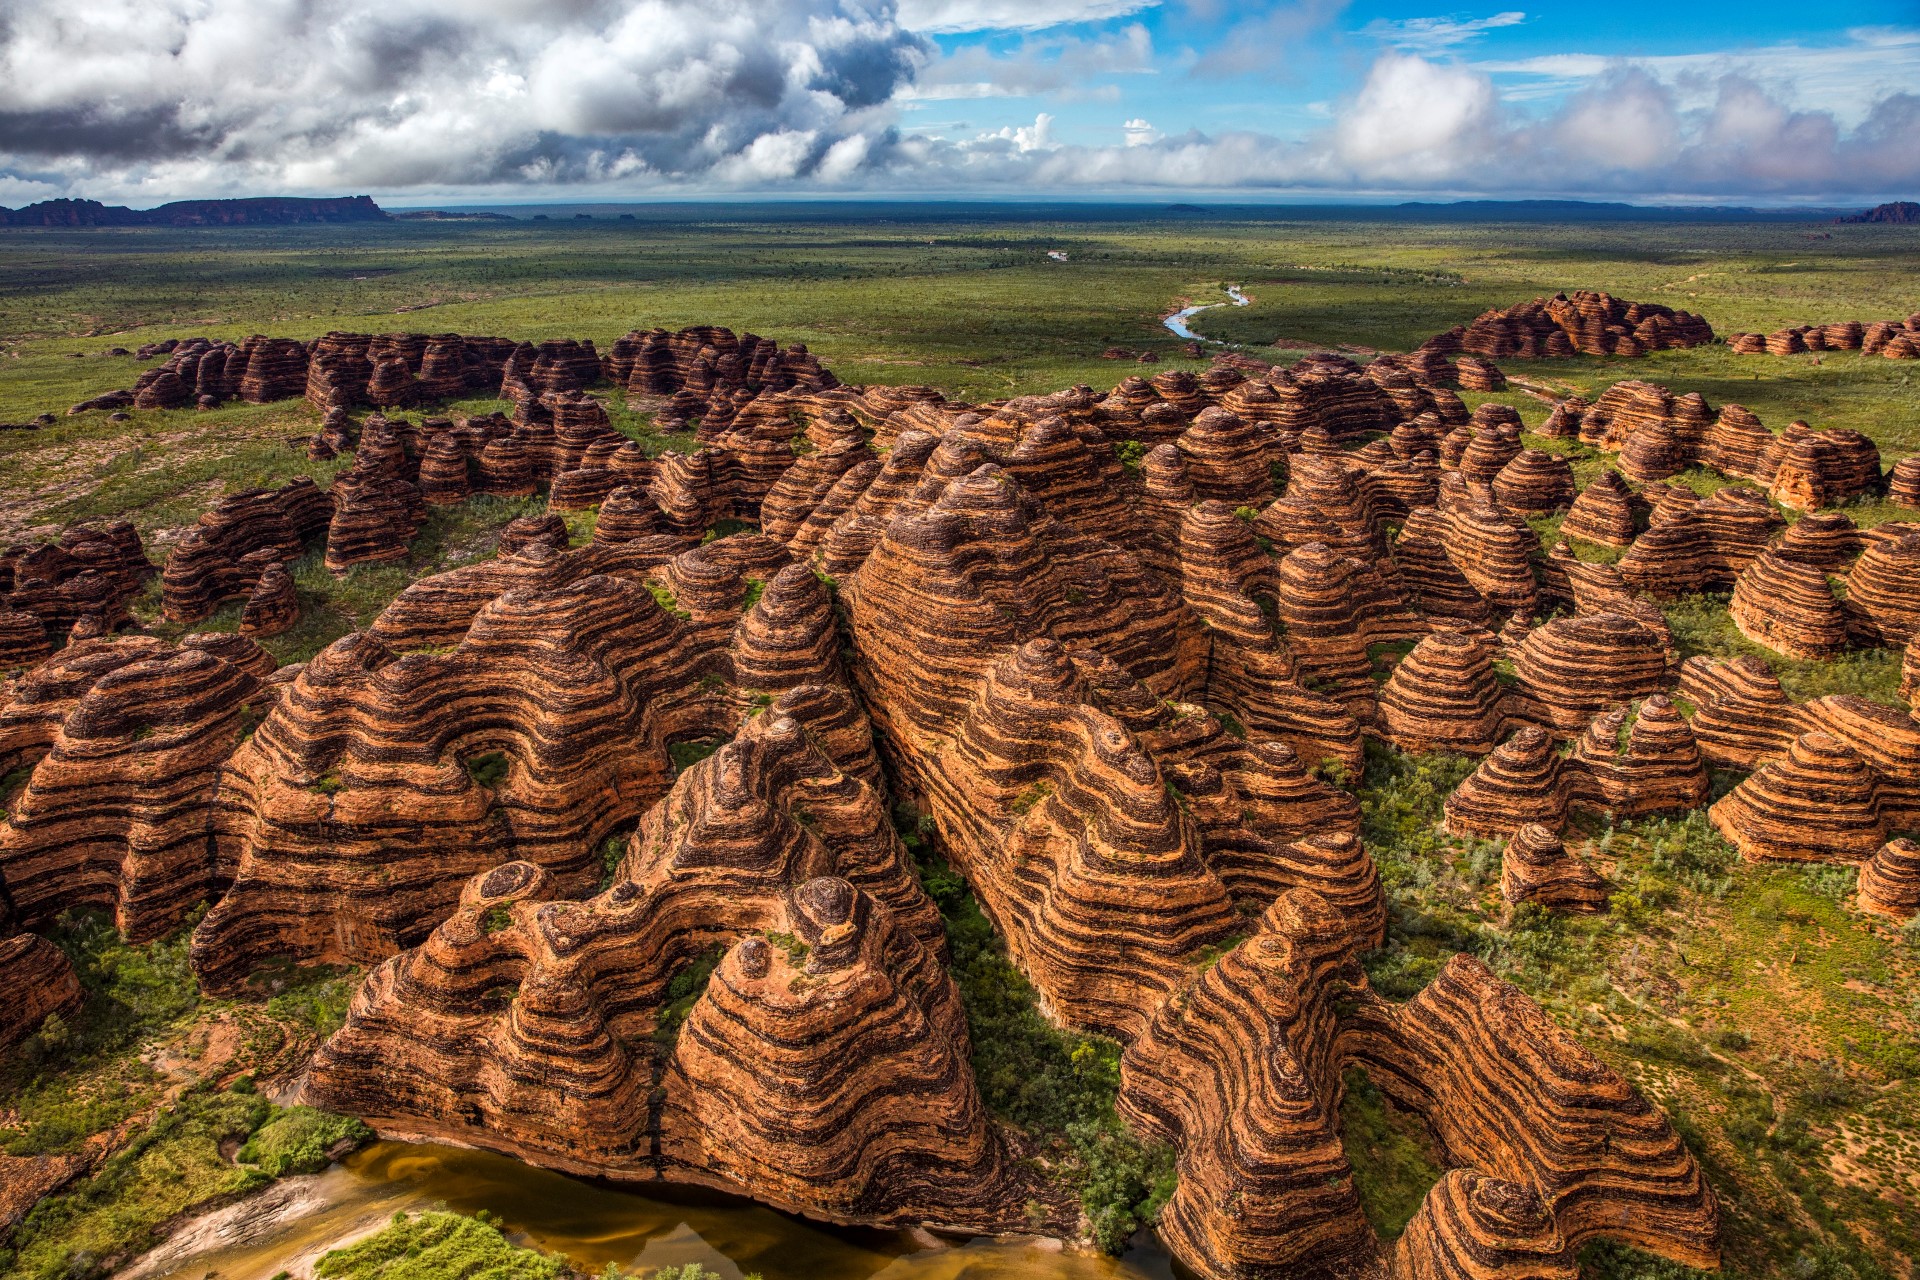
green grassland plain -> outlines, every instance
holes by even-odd
[[[1277,360],[1298,354],[1275,339],[1354,350],[1402,350],[1489,307],[1583,286],[1701,312],[1719,331],[1904,316],[1920,307],[1920,228],[1764,223],[1413,224],[1281,217],[946,217],[924,207],[813,219],[802,209],[696,218],[215,230],[0,230],[0,422],[18,422],[133,381],[138,364],[102,352],[171,336],[418,330],[611,340],[634,327],[716,323],[810,345],[849,383],[926,383],[978,401],[1180,367],[1198,369],[1159,322],[1176,305],[1220,300],[1222,284],[1242,285],[1254,304],[1204,312],[1195,329]],[[1725,1214],[1730,1275],[1913,1280],[1920,1251],[1920,935],[1852,911],[1853,870],[1743,865],[1701,816],[1630,824],[1582,818],[1567,842],[1609,874],[1619,890],[1610,913],[1572,922],[1502,907],[1497,846],[1439,832],[1439,802],[1472,763],[1377,750],[1354,787],[1393,908],[1388,944],[1366,962],[1382,991],[1410,996],[1452,952],[1472,952],[1530,992],[1593,1050],[1666,1107],[1708,1171]],[[58,419],[46,430],[0,432],[0,544],[98,515],[133,518],[156,552],[222,493],[299,474],[330,475],[294,444],[318,419],[300,403]],[[1510,373],[1588,393],[1633,376],[1751,407],[1776,429],[1794,418],[1868,433],[1888,463],[1920,449],[1920,394],[1913,364],[1851,354],[1737,358],[1718,347],[1632,359],[1502,362]],[[330,576],[310,556],[295,568],[304,614],[300,629],[270,643],[291,662],[366,621],[412,577],[491,554],[498,527],[539,500],[436,510],[407,563]],[[1349,1090],[1347,1140],[1375,1223],[1394,1234],[1445,1163],[1426,1135],[1359,1078]],[[1788,664],[1749,645],[1728,623],[1723,596],[1668,605],[1682,652],[1766,655],[1797,697],[1844,690],[1892,701],[1899,656],[1872,650],[1833,664]],[[1591,1248],[1582,1259],[1590,1276],[1670,1278],[1681,1271],[1620,1249]],[[655,448],[680,445],[614,402],[615,424]],[[1529,438],[1570,453],[1584,482],[1604,463],[1591,449]],[[1159,354],[1151,368],[1100,359],[1114,344]],[[1862,523],[1920,515],[1875,502],[1851,510]],[[1499,395],[1537,427],[1547,406],[1516,391]],[[590,535],[591,513],[571,518],[577,539]],[[1682,480],[1708,490],[1721,479],[1692,472]],[[202,626],[233,627],[236,606]]]

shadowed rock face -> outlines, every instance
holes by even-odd
[[[893,798],[915,805],[1058,1022],[1124,1040],[1122,1110],[1144,1133],[1176,1144],[1182,1177],[1163,1232],[1203,1276],[1571,1274],[1580,1243],[1603,1233],[1696,1266],[1715,1256],[1713,1201],[1665,1121],[1512,989],[1463,960],[1408,1006],[1379,1000],[1354,962],[1383,939],[1387,910],[1353,795],[1320,779],[1359,771],[1367,738],[1487,757],[1445,806],[1454,830],[1508,835],[1507,896],[1564,911],[1603,906],[1607,888],[1553,836],[1575,807],[1628,815],[1702,803],[1708,762],[1755,770],[1819,732],[1859,757],[1866,808],[1891,830],[1920,794],[1900,725],[1844,698],[1796,708],[1761,682],[1704,674],[1692,721],[1675,709],[1673,636],[1638,590],[1728,588],[1768,556],[1847,578],[1846,643],[1910,635],[1905,534],[1810,518],[1785,535],[1765,500],[1610,478],[1576,498],[1565,459],[1521,447],[1519,414],[1451,392],[1500,384],[1491,363],[1429,350],[1368,365],[1320,354],[1280,370],[1250,359],[986,405],[951,404],[930,388],[844,388],[804,350],[704,327],[634,332],[611,347],[402,334],[193,346],[141,387],[148,398],[307,395],[327,413],[312,456],[354,455],[326,493],[306,482],[229,498],[183,540],[165,569],[163,603],[180,620],[243,598],[242,630],[270,636],[298,618],[288,561],[320,551],[331,570],[400,559],[430,506],[545,490],[548,509],[504,527],[493,557],[412,583],[364,630],[285,671],[245,636],[107,639],[121,615],[0,609],[0,644],[34,666],[0,691],[0,772],[35,766],[0,836],[0,883],[30,925],[75,900],[113,908],[135,937],[165,930],[206,897],[192,958],[209,989],[229,990],[269,956],[371,965],[345,1026],[314,1059],[309,1096],[390,1131],[488,1147],[582,1174],[706,1184],[829,1221],[1073,1234],[1079,1219],[982,1105],[939,920],[888,817]],[[1391,1250],[1368,1229],[1337,1134],[1343,1071],[1356,1065],[1429,1125],[1452,1167]],[[1775,438],[1727,409],[1629,393],[1559,408],[1561,433],[1611,434],[1630,478],[1720,451],[1758,475]],[[653,457],[611,427],[600,382],[670,427],[699,423],[695,450]],[[1772,840],[1796,791],[1760,776],[1724,800],[1726,825]],[[1570,537],[1630,546],[1619,570],[1544,548],[1526,518],[1571,504]],[[14,933],[0,951],[51,1010],[69,997],[39,940]],[[397,410],[497,385],[513,415],[408,421]],[[86,598],[137,583],[136,544],[101,535]],[[592,544],[573,548],[564,513],[598,508]],[[1883,857],[1889,902],[1905,883],[1897,844]]]

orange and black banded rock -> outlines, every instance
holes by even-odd
[[[1552,912],[1591,913],[1607,910],[1611,891],[1606,881],[1583,860],[1567,851],[1557,833],[1535,823],[1520,827],[1506,844],[1502,857],[1501,889],[1504,900],[1511,905],[1534,903]]]
[[[1796,704],[1789,699],[1766,664],[1750,657],[1718,661],[1697,657],[1683,663],[1678,693],[1697,707],[1691,722],[1704,756],[1718,766],[1752,771],[1786,756],[1799,737],[1812,732],[1829,736],[1864,761],[1875,776],[1882,811],[1891,827],[1900,830],[1920,820],[1920,719],[1893,707],[1851,695],[1831,695]]]
[[[448,505],[464,501],[472,493],[468,454],[461,440],[453,432],[444,432],[433,439],[421,457],[418,484],[422,500],[431,505]]]
[[[1845,605],[1854,634],[1867,643],[1900,647],[1920,637],[1920,528],[1904,523],[1871,530],[1865,538],[1867,545],[1847,575]]]
[[[86,524],[69,527],[55,540],[29,546],[13,546],[0,551],[0,613],[23,614],[37,620],[43,633],[59,632],[86,618],[107,631],[128,621],[128,604],[155,571],[132,524],[122,521],[104,527]],[[12,624],[17,638],[10,643],[0,642],[0,648],[27,654],[41,647],[32,627],[18,622]]]
[[[1763,495],[1752,489],[1727,487],[1708,497],[1690,502],[1691,494],[1676,494],[1672,510],[1665,515],[1657,506],[1649,528],[1635,539],[1616,567],[1627,585],[1656,596],[1668,597],[1706,590],[1731,588],[1741,572],[1767,549],[1775,533],[1785,525]]]
[[[1556,618],[1531,631],[1515,657],[1514,668],[1517,691],[1530,705],[1534,717],[1564,738],[1582,733],[1595,714],[1616,704],[1642,698],[1664,689],[1671,681],[1674,660],[1668,637],[1631,614],[1602,613]]]
[[[1394,548],[1394,559],[1413,599],[1425,613],[1485,626],[1517,609],[1534,609],[1540,592],[1531,563],[1539,548],[1539,538],[1520,516],[1493,501],[1469,499],[1440,509],[1419,508],[1409,514]]]
[[[1711,788],[1705,760],[1691,726],[1664,694],[1647,697],[1635,710],[1630,728],[1625,706],[1595,717],[1565,762],[1574,804],[1627,819],[1657,812],[1691,809],[1705,802]]]
[[[1533,822],[1557,832],[1565,823],[1571,801],[1571,786],[1551,736],[1538,726],[1523,727],[1487,757],[1476,770],[1449,795],[1444,804],[1445,824],[1451,832],[1491,837],[1505,835]]]
[[[966,1019],[956,988],[933,954],[899,930],[890,915],[843,879],[813,879],[793,891],[788,909],[791,933],[805,949],[804,956],[760,937],[735,943],[685,1021],[663,1080],[660,1150],[663,1165],[724,1187],[749,1188],[756,1197],[790,1210],[839,1221],[961,1224],[1010,1220],[1024,1208],[1028,1192],[980,1098],[969,1067]]]
[[[1164,1003],[1123,1055],[1118,1109],[1136,1129],[1177,1149],[1178,1180],[1157,1229],[1172,1251],[1207,1278],[1366,1274],[1376,1268],[1379,1244],[1369,1226],[1337,1128],[1343,1069],[1338,1003],[1365,986],[1336,911],[1319,895],[1303,891],[1286,894],[1267,910],[1258,932],[1203,971],[1175,1000]]]
[[[1920,509],[1920,454],[1913,454],[1896,462],[1888,474],[1888,500],[1900,505]]]
[[[1502,705],[1503,691],[1493,667],[1495,652],[1485,633],[1442,630],[1425,637],[1395,669],[1378,694],[1380,718],[1386,738],[1400,749],[1412,752],[1446,751],[1483,756],[1497,746],[1508,724]]]
[[[332,516],[332,499],[303,476],[276,490],[252,490],[229,496],[202,517],[172,549],[162,574],[163,610],[170,622],[194,622],[209,615],[225,600],[250,595],[268,564],[283,564],[301,556],[307,539],[327,528]]]
[[[1637,497],[1616,470],[1608,467],[1575,497],[1559,527],[1560,535],[1603,545],[1625,547],[1633,542],[1636,530]]]
[[[328,491],[334,505],[328,529],[324,562],[329,571],[338,575],[358,564],[387,562],[405,559],[418,524],[421,496],[417,487],[397,475],[377,472],[339,477]]]
[[[1752,477],[1766,485],[1771,498],[1785,506],[1802,510],[1836,505],[1864,495],[1879,492],[1884,485],[1877,446],[1860,432],[1840,428],[1814,429],[1797,420],[1770,441]]]
[[[1367,992],[1348,1021],[1342,1046],[1390,1101],[1424,1120],[1449,1162],[1532,1190],[1569,1250],[1596,1238],[1610,1238],[1690,1267],[1713,1268],[1719,1265],[1719,1218],[1716,1200],[1700,1167],[1663,1113],[1578,1043],[1535,1002],[1470,956],[1456,954],[1418,996],[1396,1007]],[[1445,1265],[1401,1274],[1536,1275],[1532,1243],[1512,1254],[1473,1259],[1479,1241],[1454,1238]],[[1493,1243],[1512,1249],[1511,1232],[1530,1215],[1503,1213]],[[1409,1248],[1431,1240],[1440,1223],[1430,1220],[1408,1245],[1404,1240],[1395,1262],[1407,1268]],[[1524,1241],[1539,1239],[1538,1227],[1516,1231]],[[1431,1192],[1424,1213],[1444,1209]]]
[[[1471,356],[1463,356],[1454,362],[1459,386],[1464,391],[1483,393],[1504,391],[1507,385],[1504,373],[1490,361]]]
[[[654,538],[560,553],[545,545],[415,583],[367,633],[343,638],[307,664],[228,767],[215,824],[237,852],[234,883],[195,933],[195,960],[209,984],[231,983],[269,948],[302,956],[376,958],[413,943],[444,913],[461,879],[506,857],[536,861],[569,887],[591,882],[600,842],[665,792],[673,774],[668,748],[674,742],[729,737],[753,708],[767,706],[805,722],[841,767],[870,778],[878,772],[864,718],[839,679],[830,608],[824,594],[771,589],[742,619],[749,575],[771,577],[778,552],[762,539],[736,536],[669,558],[674,546]],[[376,636],[439,648],[398,655]]]
[[[1784,546],[1758,556],[1737,578],[1729,607],[1732,620],[1745,637],[1787,656],[1803,660],[1821,660],[1835,657],[1848,646],[1848,613],[1833,593],[1824,572],[1790,553]]]
[[[299,622],[300,609],[294,582],[283,566],[274,563],[265,569],[243,608],[238,630],[241,635],[259,637],[279,635],[291,629]]]
[[[1577,354],[1639,356],[1651,351],[1708,344],[1715,340],[1712,330],[1701,317],[1658,304],[1626,301],[1598,291],[1577,290],[1485,312],[1453,337],[1454,347],[1496,358],[1514,356],[1526,359],[1569,357]]]
[[[1708,810],[1713,824],[1748,860],[1860,861],[1872,856],[1888,838],[1877,775],[1859,753],[1831,734],[1814,730],[1797,736],[1783,758],[1771,759]]]
[[[1449,1169],[1429,1191],[1395,1243],[1386,1271],[1397,1280],[1491,1280],[1495,1277],[1524,1276],[1531,1280],[1576,1280],[1580,1273],[1574,1250],[1566,1241],[1541,1195],[1532,1186],[1462,1168]]]
[[[1499,472],[1492,482],[1493,495],[1509,509],[1531,515],[1543,515],[1568,507],[1576,498],[1576,486],[1571,468],[1564,456],[1535,449],[1526,449],[1518,453]]]
[[[1903,657],[1898,695],[1913,705],[1920,705],[1920,634],[1916,634],[1906,647]]]
[[[50,1015],[70,1016],[82,1006],[83,990],[66,955],[52,941],[31,933],[13,932],[4,901],[0,899],[0,989],[6,990],[7,1000],[0,1004],[0,1054],[39,1029]]]
[[[1909,839],[1902,838],[1890,841],[1865,862],[1860,868],[1857,902],[1861,908],[1905,922],[1920,914],[1920,845]]]
[[[1571,1255],[1585,1240],[1607,1235],[1693,1266],[1717,1263],[1718,1211],[1701,1172],[1662,1115],[1566,1035],[1528,998],[1467,957],[1455,957],[1423,994],[1405,1006],[1390,1005],[1373,994],[1337,935],[1338,914],[1315,894],[1294,891],[1270,906],[1258,931],[1169,1001],[1123,1055],[1120,1111],[1134,1126],[1177,1149],[1179,1180],[1159,1230],[1179,1258],[1209,1280],[1382,1274],[1387,1259],[1367,1223],[1337,1130],[1344,1070],[1360,1065],[1395,1103],[1423,1119],[1454,1170],[1433,1190],[1391,1256],[1397,1276],[1575,1275]]]
[[[1844,574],[1866,544],[1853,520],[1844,512],[1808,512],[1790,525],[1777,544],[1777,550],[1829,574]]]
[[[41,619],[31,613],[15,610],[0,611],[0,671],[16,670],[30,666],[54,651],[53,641]]]
[[[231,869],[212,835],[210,815],[223,764],[252,721],[252,702],[265,698],[256,675],[201,648],[128,645],[124,656],[109,642],[95,641],[94,658],[144,655],[99,672],[67,707],[0,829],[0,881],[21,921],[37,927],[73,906],[97,906],[113,911],[121,931],[136,943],[163,935],[230,875]],[[244,651],[258,651],[251,641],[238,640]]]

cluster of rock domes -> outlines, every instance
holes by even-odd
[[[710,325],[672,333],[662,329],[629,333],[600,356],[591,340],[556,339],[535,343],[453,333],[330,333],[307,342],[256,335],[238,343],[204,338],[172,339],[140,348],[140,356],[166,355],[165,362],[141,372],[134,386],[78,403],[68,410],[214,408],[230,400],[257,404],[303,396],[321,411],[362,407],[400,410],[467,396],[496,395],[517,405],[516,420],[550,420],[540,404],[543,398],[608,382],[663,412],[664,427],[694,419],[723,428],[755,395],[798,387],[823,389],[836,385],[832,376],[806,349]]]
[[[1465,351],[1492,358],[1557,358],[1580,354],[1637,357],[1653,351],[1702,345],[1715,341],[1713,331],[1702,317],[1654,303],[1629,302],[1598,291],[1577,290],[1487,311],[1468,324],[1436,336],[1425,344],[1426,349],[1443,352]]]
[[[1664,386],[1641,380],[1615,382],[1594,400],[1570,399],[1557,404],[1542,434],[1575,438],[1596,448],[1619,453],[1618,468],[1628,478],[1645,483],[1663,480],[1693,467],[1706,467],[1730,478],[1753,481],[1781,505],[1803,510],[1838,505],[1865,495],[1881,493],[1897,482],[1908,488],[1920,480],[1913,466],[1893,477],[1882,476],[1879,448],[1865,435],[1847,428],[1815,429],[1797,420],[1781,433],[1768,430],[1746,407],[1729,403],[1716,410],[1697,392],[1676,395]]]
[[[1769,333],[1737,332],[1726,335],[1725,342],[1734,354],[1762,354],[1779,356],[1828,351],[1860,351],[1867,355],[1906,360],[1920,359],[1920,311],[1901,320],[1849,321],[1824,324],[1791,326]]]
[[[1602,1235],[1695,1267],[1717,1259],[1717,1208],[1699,1168],[1662,1113],[1484,966],[1457,957],[1415,1001],[1394,1005],[1370,989],[1356,958],[1383,938],[1387,909],[1352,795],[1321,779],[1328,761],[1357,771],[1369,740],[1481,758],[1444,808],[1449,828],[1506,840],[1501,889],[1512,904],[1595,911],[1610,890],[1563,832],[1577,810],[1632,815],[1701,805],[1710,766],[1749,772],[1712,816],[1748,856],[1863,859],[1862,904],[1895,914],[1916,897],[1916,857],[1892,835],[1920,815],[1920,721],[1857,698],[1791,704],[1761,664],[1682,663],[1652,594],[1739,586],[1743,624],[1788,645],[1832,639],[1805,573],[1840,577],[1843,644],[1911,645],[1920,626],[1920,537],[1817,515],[1788,526],[1753,489],[1706,497],[1610,472],[1579,494],[1564,456],[1527,448],[1512,409],[1468,410],[1450,385],[1479,375],[1430,351],[1361,365],[1328,355],[1277,368],[1247,360],[976,406],[918,387],[843,387],[791,348],[693,330],[633,334],[603,363],[582,344],[516,348],[501,369],[513,415],[409,422],[332,403],[312,450],[354,455],[327,492],[306,481],[226,499],[174,548],[161,578],[167,615],[184,623],[240,597],[260,636],[287,620],[292,557],[320,548],[334,567],[391,557],[431,504],[546,489],[550,511],[508,525],[495,557],[422,579],[305,665],[279,666],[248,636],[85,636],[38,655],[0,698],[0,771],[30,770],[0,837],[0,879],[15,915],[0,961],[49,1010],[70,997],[42,948],[13,941],[75,904],[110,909],[131,937],[155,937],[206,899],[191,958],[209,989],[231,990],[269,957],[371,966],[346,1021],[313,1061],[307,1096],[399,1133],[486,1147],[583,1174],[710,1185],[833,1222],[1073,1232],[1077,1217],[982,1102],[939,922],[887,814],[912,803],[1056,1019],[1123,1041],[1122,1113],[1177,1149],[1181,1180],[1161,1230],[1183,1263],[1208,1278],[1384,1267],[1405,1275],[1576,1275],[1576,1251]],[[1435,1131],[1452,1167],[1391,1248],[1369,1229],[1337,1129],[1344,1070],[1354,1065]],[[648,458],[584,391],[596,370],[665,413],[701,417],[695,449]],[[1616,567],[1543,546],[1526,517],[1564,510],[1579,536],[1628,548]],[[1625,415],[1624,396],[1554,411],[1572,432]],[[592,542],[572,547],[561,512],[597,509]],[[685,768],[676,747],[721,744]]]

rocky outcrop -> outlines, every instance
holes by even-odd
[[[275,490],[251,490],[229,496],[201,517],[171,551],[162,574],[163,609],[168,620],[188,624],[208,616],[225,600],[250,596],[268,566],[286,564],[303,554],[307,539],[327,528],[332,516],[332,499],[304,477]]]
[[[1718,1210],[1703,1175],[1665,1119],[1561,1030],[1530,1000],[1467,957],[1457,955],[1419,997],[1398,1007],[1376,997],[1338,939],[1337,914],[1313,894],[1295,892],[1268,909],[1258,933],[1204,971],[1177,1001],[1164,1006],[1123,1057],[1120,1109],[1137,1127],[1179,1149],[1179,1182],[1161,1220],[1161,1235],[1202,1277],[1365,1275],[1383,1267],[1382,1247],[1368,1227],[1336,1127],[1345,1069],[1358,1065],[1395,1103],[1424,1120],[1453,1171],[1433,1189],[1391,1256],[1394,1275],[1573,1274],[1571,1255],[1586,1239],[1605,1234],[1692,1265],[1716,1264]],[[1558,1260],[1558,1270],[1539,1270],[1541,1257]]]
[[[1888,842],[1861,866],[1858,884],[1858,904],[1862,910],[1871,911],[1905,923],[1920,914],[1920,845],[1909,839],[1902,838]]]
[[[226,756],[251,728],[263,692],[248,662],[258,646],[236,637],[232,663],[202,648],[94,641],[60,670],[42,670],[35,699],[44,710],[31,720],[9,713],[21,753],[39,757],[0,830],[0,883],[23,922],[35,927],[78,905],[106,908],[129,939],[144,942],[165,933],[195,904],[209,897],[232,872],[209,827],[212,804]]]
[[[1888,838],[1878,779],[1868,763],[1847,744],[1829,733],[1814,731],[1796,736],[1784,757],[1768,761],[1708,810],[1715,827],[1749,860],[1860,861],[1872,856]]]
[[[346,637],[309,662],[225,768],[214,831],[234,858],[233,883],[194,934],[195,965],[210,987],[228,987],[268,953],[365,963],[416,943],[450,907],[464,879],[504,859],[538,863],[575,893],[592,885],[603,840],[665,793],[674,772],[668,747],[679,741],[724,739],[761,706],[794,716],[820,738],[840,767],[871,778],[876,768],[865,722],[839,680],[827,599],[810,576],[793,575],[742,615],[749,577],[773,578],[784,557],[764,541],[740,536],[668,559],[646,541],[560,553],[537,543],[537,553],[427,578],[403,594],[369,632]],[[396,653],[399,643],[447,646],[443,651]],[[778,657],[796,648],[812,656],[806,664]]]
[[[272,564],[264,570],[244,606],[239,625],[239,633],[244,636],[267,637],[281,634],[291,629],[298,623],[300,611],[296,589],[292,578],[280,564]]]
[[[1652,351],[1706,344],[1715,340],[1711,329],[1701,317],[1653,303],[1626,302],[1603,292],[1577,290],[1482,313],[1455,338],[1456,348],[1495,358],[1514,357],[1526,359],[1569,357],[1577,354],[1640,356]]]
[[[39,1029],[50,1015],[70,1016],[79,1009],[84,994],[67,956],[52,942],[33,933],[15,932],[4,902],[0,900],[0,982],[9,996],[0,1009],[0,1054]]]
[[[1559,527],[1561,536],[1608,546],[1627,547],[1633,542],[1636,532],[1638,511],[1645,507],[1616,470],[1606,469],[1573,499]]]
[[[309,1094],[320,1103],[366,1116],[383,1132],[450,1138],[559,1168],[622,1179],[694,1182],[752,1194],[787,1210],[833,1221],[939,1223],[966,1230],[1009,1230],[1044,1195],[1012,1162],[972,1083],[966,1020],[954,985],[941,968],[941,929],[873,788],[835,768],[794,718],[772,712],[751,722],[738,740],[687,771],[642,825],[611,888],[583,902],[556,901],[553,877],[529,862],[512,862],[471,878],[451,916],[418,948],[390,959],[369,975],[342,1028],[316,1056]],[[692,965],[722,954],[703,990],[686,977]],[[397,1050],[412,1069],[394,1073]]]
[[[1741,634],[1784,655],[1805,661],[1832,658],[1848,647],[1848,623],[1845,609],[1834,595],[1822,570],[1792,555],[1785,547],[1764,553],[1749,564],[1736,581],[1729,611]]]
[[[155,571],[132,524],[123,521],[104,526],[83,524],[70,527],[52,542],[9,547],[0,552],[0,616],[21,615],[21,619],[0,626],[0,652],[20,655],[14,659],[0,658],[0,666],[22,664],[43,655],[52,635],[70,628],[84,616],[105,632],[126,622],[129,603]]]
[[[1510,905],[1533,903],[1553,912],[1586,913],[1605,911],[1611,896],[1606,881],[1583,860],[1567,851],[1556,833],[1538,824],[1527,824],[1514,833],[1503,850],[1501,888],[1503,899]]]

